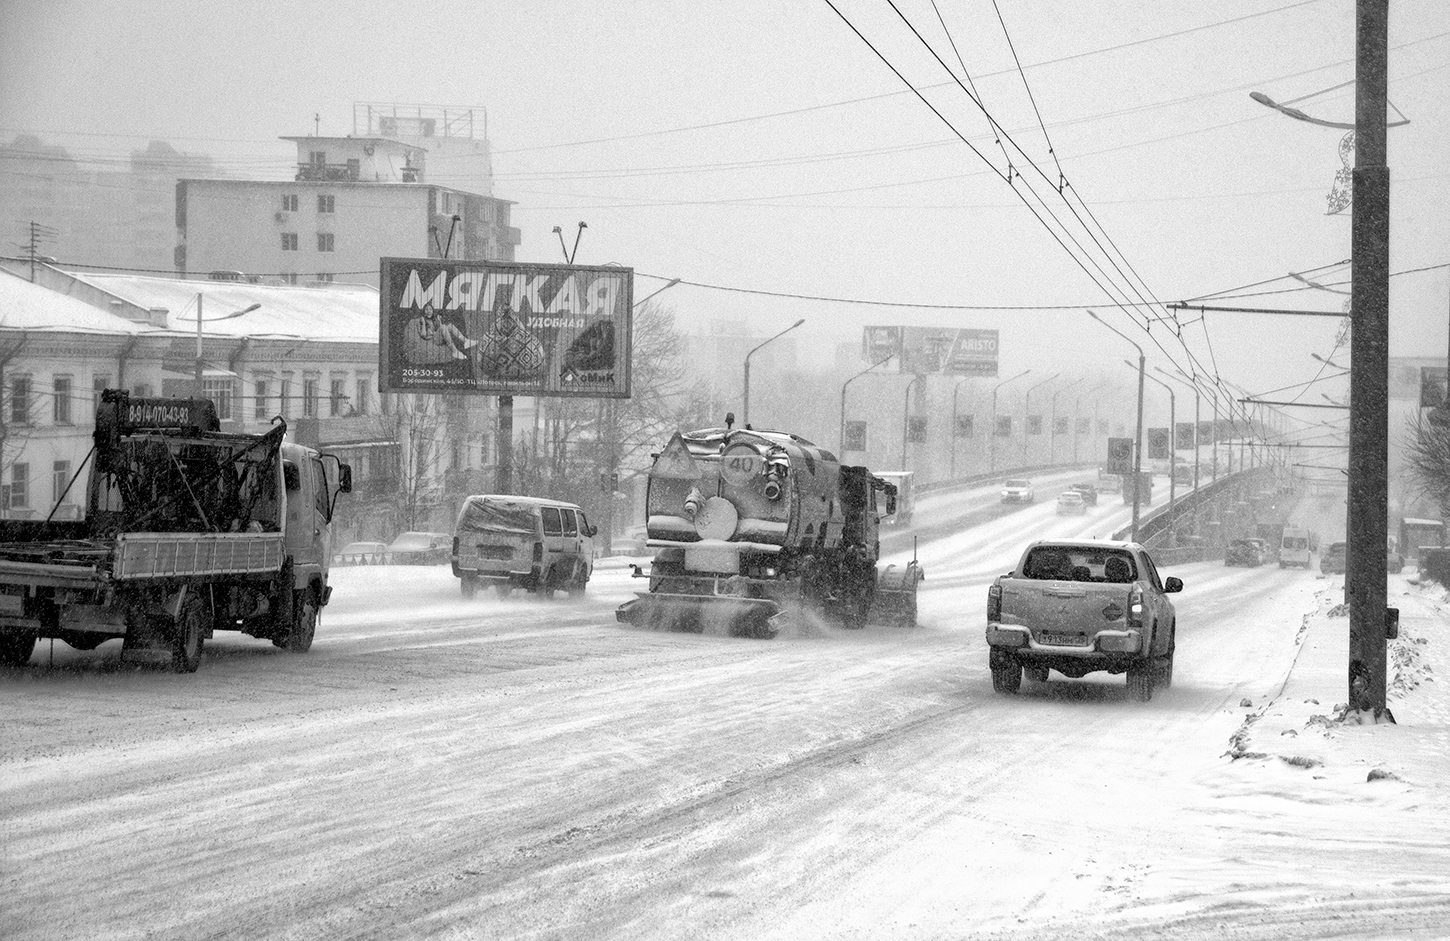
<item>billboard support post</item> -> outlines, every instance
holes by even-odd
[[[497,465],[495,491],[501,494],[512,493],[512,470],[513,406],[513,395],[502,395],[498,397],[497,408],[498,416],[496,445]]]

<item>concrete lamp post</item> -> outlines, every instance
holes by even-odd
[[[1201,400],[1200,389],[1196,383],[1175,375],[1160,367],[1155,366],[1155,370],[1161,373],[1168,379],[1187,385],[1193,390],[1195,407],[1194,412],[1194,429],[1193,440],[1194,444],[1193,475],[1193,487],[1196,492],[1199,487],[1199,450],[1200,404]],[[1176,446],[1176,426],[1171,432],[1174,436],[1174,443]]]
[[[1032,391],[1054,381],[1060,374],[1053,375],[1030,387],[1024,395],[1024,414],[1022,444],[1022,465],[1025,469],[1028,464],[1028,423],[1030,416],[1030,398]]]
[[[1049,465],[1056,465],[1056,454],[1055,450],[1056,434],[1057,402],[1058,396],[1063,392],[1084,381],[1085,376],[1069,383],[1055,391],[1052,396],[1049,456]]]
[[[1143,426],[1143,400],[1145,372],[1145,356],[1140,346],[1101,318],[1092,310],[1087,310],[1089,316],[1130,344],[1138,351],[1138,381],[1136,430],[1134,442],[1133,487],[1133,498],[1130,531],[1130,541],[1136,542],[1140,516],[1141,496],[1141,461]]]
[[[806,321],[802,317],[790,326],[769,338],[752,349],[747,353],[744,361],[743,380],[743,394],[742,423],[747,429],[750,425],[749,407],[750,403],[750,358],[756,352],[780,337],[802,325]]]
[[[841,395],[839,441],[838,455],[846,452],[844,439],[846,414],[846,397],[848,385],[856,379],[869,373],[893,357],[887,356],[850,377],[842,384]]]
[[[1170,499],[1168,510],[1170,533],[1174,534],[1176,541],[1176,528],[1177,522],[1175,513],[1176,493],[1176,480],[1173,443],[1173,436],[1176,425],[1176,398],[1172,388],[1157,378],[1150,376],[1145,376],[1147,380],[1152,381],[1165,389],[1170,396],[1169,456],[1169,471]],[[1132,368],[1133,364],[1125,360],[1125,364]]]
[[[996,409],[998,390],[1003,386],[1030,373],[1032,369],[1028,368],[1006,380],[1001,381],[994,386],[992,392],[990,417],[988,430],[990,445],[989,471],[995,471],[996,439],[996,423],[997,409]]]

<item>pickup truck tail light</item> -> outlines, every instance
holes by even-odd
[[[987,606],[987,620],[990,622],[996,622],[1000,621],[1002,589],[1000,583],[993,583],[989,588]]]
[[[1141,628],[1143,621],[1143,594],[1141,588],[1135,587],[1130,591],[1128,608],[1126,619],[1127,625],[1131,628]]]

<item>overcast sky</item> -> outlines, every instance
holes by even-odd
[[[1148,336],[1112,302],[1129,276],[1160,301],[1197,297],[1299,272],[1345,290],[1350,216],[1325,214],[1343,131],[1294,121],[1249,99],[1255,89],[1326,120],[1353,121],[1354,0],[1228,0],[1212,5],[1139,0],[896,0],[898,9],[961,80],[963,62],[981,102],[1006,133],[999,146],[982,113],[884,0],[472,3],[149,0],[0,0],[0,140],[31,132],[82,157],[118,160],[153,137],[211,156],[233,173],[284,179],[296,154],[286,135],[352,133],[352,102],[402,102],[486,108],[498,196],[514,201],[520,261],[561,261],[554,228],[587,220],[576,262],[633,266],[639,298],[670,280],[840,300],[793,299],[681,285],[662,295],[687,327],[711,318],[739,319],[763,336],[805,316],[801,339],[848,340],[868,322],[995,327],[1002,331],[1002,375],[1028,366],[1070,369],[1132,350],[1080,311],[1087,304],[1145,347],[1154,365],[1198,363],[1257,391],[1312,378],[1334,347],[1336,320],[1239,314],[1169,315]],[[1403,272],[1450,262],[1450,5],[1441,0],[1396,0],[1391,9],[1390,103],[1412,123],[1389,131],[1393,192],[1391,269]],[[1445,355],[1450,314],[1450,273],[1442,267],[1392,278],[1392,355]],[[1121,253],[1118,269],[1084,270],[1029,209],[1028,183],[1086,249],[1100,243]],[[1344,296],[1311,289],[1228,301],[1236,305],[1339,310]],[[1002,311],[873,306],[843,302],[1069,308]],[[1061,200],[1053,185],[1063,176],[1079,199]],[[1250,290],[1303,288],[1282,280]],[[893,65],[940,114],[911,92]]]

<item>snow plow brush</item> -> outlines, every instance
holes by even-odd
[[[917,626],[917,584],[926,577],[921,566],[914,560],[904,566],[888,565],[879,571],[869,619],[870,623],[879,623],[910,627]]]
[[[616,618],[620,622],[651,629],[703,633],[707,630],[737,636],[772,639],[778,634],[786,615],[780,604],[770,599],[723,595],[706,595],[657,592],[639,596],[616,609]]]

